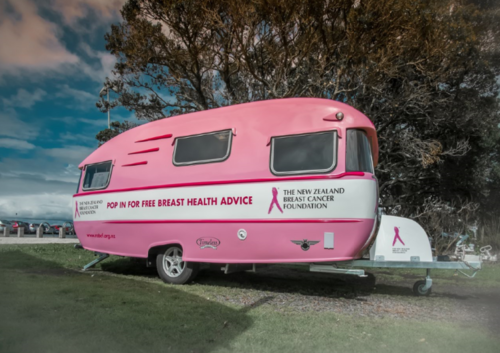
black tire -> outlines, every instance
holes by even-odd
[[[192,281],[198,273],[199,269],[199,263],[187,262],[182,261],[182,248],[178,245],[174,245],[166,248],[164,250],[157,254],[156,261],[156,265],[159,276],[165,283],[176,284],[184,284]],[[170,256],[170,260],[165,258]],[[170,269],[166,268],[170,266]]]
[[[426,281],[424,280],[420,280],[416,282],[415,283],[413,287],[413,293],[417,296],[428,296],[431,294],[432,288],[432,287],[427,289],[426,291],[422,290],[425,285]]]

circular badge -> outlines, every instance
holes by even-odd
[[[245,240],[247,237],[247,233],[245,229],[240,229],[237,234],[239,239],[241,240]]]

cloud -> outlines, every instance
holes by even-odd
[[[82,72],[84,73],[93,80],[102,84],[107,77],[114,78],[112,71],[116,62],[116,58],[112,55],[108,53],[97,51],[96,54],[99,61],[99,65],[94,65],[88,64],[82,65]]]
[[[95,81],[100,83],[104,82],[106,77],[113,77],[112,71],[116,62],[116,58],[112,55],[106,52],[95,50],[90,47],[87,43],[82,43],[79,48],[90,58],[99,62],[96,64],[91,64],[87,63],[81,66],[81,70],[88,76]]]
[[[35,148],[35,145],[32,144],[26,141],[10,138],[0,138],[0,148],[6,148],[20,150],[30,150]]]
[[[75,177],[75,180],[77,180],[77,178],[80,174],[80,170],[79,170],[77,165],[69,164],[64,168],[63,174],[68,175],[72,177]]]
[[[76,33],[88,31],[89,23],[93,26],[97,23],[101,25],[107,25],[110,21],[119,19],[119,11],[125,0],[55,0],[43,2],[39,2],[32,0],[5,0],[0,2],[0,31],[1,35],[0,56],[0,76],[21,76],[30,78],[34,75],[60,74],[71,75],[85,75],[97,82],[103,82],[104,78],[110,75],[115,62],[114,56],[106,52],[96,51],[87,54],[93,61],[88,62],[66,48],[61,39],[63,33],[68,29]],[[46,18],[43,14],[52,12],[64,22],[58,24]],[[85,18],[85,24],[77,24]]]
[[[84,143],[97,146],[97,140],[96,140],[94,135],[90,134],[82,134],[67,132],[65,132],[61,134],[60,135],[61,140],[66,141],[79,141],[80,143]]]
[[[33,2],[26,0],[7,0],[0,3],[0,33],[2,33],[2,43],[0,46],[0,73],[18,74],[22,72],[21,70],[59,70],[63,66],[67,64],[75,64],[79,61],[78,57],[66,49],[59,39],[59,29],[55,24],[43,18],[39,15],[37,7]]]
[[[80,172],[77,166],[91,149],[79,146],[66,146],[62,148],[45,150],[40,148],[35,149],[31,158],[0,158],[0,217],[12,217],[16,214],[21,218],[25,217],[51,219],[71,219],[71,196],[75,193]],[[67,154],[61,152],[66,149]],[[47,155],[53,156],[48,159]]]
[[[39,88],[35,89],[32,94],[26,90],[22,88],[18,90],[17,94],[7,99],[5,98],[2,99],[4,105],[9,107],[13,107],[30,108],[37,102],[43,100],[43,98],[47,93],[43,90]]]
[[[35,125],[29,124],[19,119],[15,111],[10,109],[5,112],[0,112],[0,136],[14,137],[17,138],[21,137],[23,138],[30,139],[34,138],[38,135],[39,131],[39,127]]]
[[[8,157],[0,159],[0,172],[11,177],[18,177],[21,175],[29,175],[46,180],[75,183],[77,178],[74,176],[80,173],[80,172],[77,166],[81,161],[74,162],[68,161],[68,159],[63,157],[61,158],[54,157],[48,158],[43,149],[38,148],[32,151],[31,158],[22,158]],[[30,187],[27,185],[26,190]]]
[[[65,146],[60,148],[44,149],[43,148],[42,153],[53,158],[61,160],[68,164],[79,165],[86,157],[92,153],[95,149],[90,147],[74,145]]]
[[[40,194],[48,193],[53,194],[65,194],[72,193],[76,190],[77,178],[72,180],[74,182],[68,182],[57,180],[50,180],[43,176],[32,174],[20,173],[13,175],[8,175],[5,173],[0,173],[0,193],[4,196],[8,196]]]
[[[71,210],[72,193],[70,193],[63,195],[47,193],[40,193],[42,194],[20,195],[16,196],[2,197],[0,200],[0,217],[13,219],[13,217],[24,218],[53,219],[70,220],[72,217]]]
[[[96,127],[103,128],[107,127],[107,116],[103,115],[96,114],[96,117],[100,117],[95,119],[81,118],[70,117],[70,116],[52,118],[52,120],[64,122],[65,124],[72,125],[80,123],[82,123],[86,125],[90,125]]]
[[[28,174],[20,174],[11,176],[0,173],[0,206],[0,217],[12,217],[16,215],[20,217],[58,219],[71,219],[71,198],[76,189],[77,181],[76,177],[74,182],[64,182],[52,180],[48,180],[42,177]]]
[[[125,2],[125,0],[70,0],[72,1],[64,0],[54,0],[53,5],[60,13],[67,24],[74,25],[76,21],[89,16],[102,20],[119,19],[119,11]]]
[[[55,95],[56,97],[61,98],[66,98],[70,97],[80,103],[82,108],[90,108],[95,107],[95,103],[98,99],[98,94],[93,94],[86,91],[81,90],[70,87],[68,84],[58,85],[59,91]]]
[[[81,122],[103,128],[103,129],[107,127],[107,117],[105,121],[103,118],[96,119],[92,119],[80,118],[81,119],[77,119]]]

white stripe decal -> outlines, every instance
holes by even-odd
[[[343,180],[292,181],[246,184],[233,184],[144,190],[77,196],[73,206],[74,221],[131,220],[172,220],[257,219],[290,219],[375,218],[374,207],[376,200],[376,181],[364,179],[356,180]]]

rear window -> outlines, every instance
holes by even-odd
[[[173,159],[173,163],[177,166],[220,162],[226,160],[229,156],[231,147],[232,135],[232,130],[226,130],[184,137],[180,137],[176,139]]]
[[[336,165],[337,131],[328,131],[316,133],[295,135],[276,137],[272,137],[271,154],[271,169],[273,173],[277,175],[298,174],[328,173],[334,169]]]
[[[373,174],[373,163],[371,150],[370,143],[364,131],[352,129],[348,129],[347,132],[346,164],[346,172],[356,171],[367,172]]]
[[[85,176],[83,185],[82,189],[86,191],[90,190],[105,189],[109,184],[112,166],[112,162],[110,161],[103,162],[94,164],[86,165],[85,172]]]
[[[8,225],[12,224],[10,222],[5,220],[1,220],[0,222],[3,224]]]

